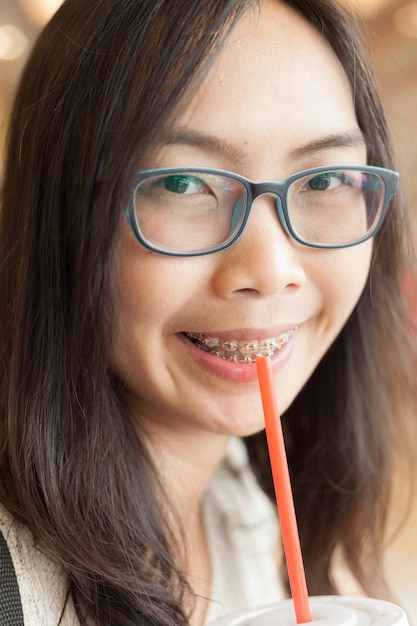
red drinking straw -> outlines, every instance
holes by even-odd
[[[291,592],[294,605],[297,624],[302,624],[312,621],[308,598],[307,588],[296,519],[286,454],[281,422],[274,387],[270,360],[269,356],[256,358],[256,363],[265,421],[266,434],[281,529]]]

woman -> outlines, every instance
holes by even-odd
[[[348,591],[335,558],[367,594],[388,595],[382,565],[395,444],[405,430],[404,417],[415,392],[416,351],[410,343],[406,311],[398,287],[405,258],[402,245],[407,217],[395,196],[397,185],[384,118],[357,35],[340,10],[329,1],[289,2],[244,0],[197,2],[67,0],[40,38],[23,77],[13,114],[1,225],[1,410],[2,436],[1,477],[2,529],[8,540],[20,584],[25,623],[95,624],[201,624],[238,607],[277,600],[286,593],[285,575],[279,579],[280,553],[271,483],[253,355],[271,353],[284,426],[310,594]],[[286,181],[255,186],[249,181]]]

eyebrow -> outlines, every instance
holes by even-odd
[[[353,129],[339,133],[331,134],[329,135],[310,142],[297,148],[290,152],[290,158],[295,160],[304,156],[306,156],[337,148],[361,148],[366,147],[366,142],[362,132],[358,129]]]
[[[205,152],[217,156],[222,156],[231,161],[239,162],[244,159],[246,155],[243,150],[223,140],[212,135],[207,135],[191,129],[181,128],[177,128],[162,137],[161,144],[170,145],[180,145],[195,146],[201,149]]]
[[[183,128],[177,128],[164,135],[161,139],[161,145],[180,145],[195,146],[201,149],[205,152],[217,156],[222,156],[234,162],[242,161],[246,156],[246,152],[242,149],[232,144],[212,135],[208,135],[191,129]],[[362,132],[358,129],[351,129],[340,133],[330,134],[326,136],[313,140],[296,148],[289,153],[289,159],[294,161],[303,157],[338,148],[349,148],[362,147],[367,146]]]

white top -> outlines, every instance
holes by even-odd
[[[207,622],[233,611],[281,600],[284,594],[278,575],[277,561],[279,537],[277,517],[273,507],[258,485],[247,463],[246,449],[240,440],[233,439],[227,457],[215,475],[204,502],[204,517],[208,535],[212,561],[213,577],[211,597],[213,601],[209,606]],[[15,568],[22,604],[25,626],[80,626],[71,599],[67,600],[68,582],[61,569],[36,549],[30,532],[10,515],[0,503],[0,528],[7,542]]]
[[[240,439],[231,439],[227,457],[218,470],[211,484],[204,503],[204,515],[206,530],[208,535],[212,561],[213,575],[211,596],[213,600],[208,611],[207,622],[234,611],[276,602],[285,598],[284,590],[278,574],[278,563],[281,559],[279,552],[279,527],[276,510],[258,484],[249,466],[246,448]]]

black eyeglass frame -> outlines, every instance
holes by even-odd
[[[399,183],[399,173],[382,167],[363,165],[337,165],[313,168],[298,172],[280,181],[255,182],[241,175],[223,169],[195,167],[183,167],[161,168],[140,171],[132,193],[130,202],[126,208],[127,217],[134,235],[140,244],[150,251],[167,256],[184,257],[201,256],[214,253],[228,248],[238,241],[245,228],[255,200],[262,195],[274,195],[278,218],[283,229],[290,238],[303,245],[311,248],[326,249],[337,249],[355,246],[375,236],[383,223],[391,201],[398,189]],[[216,246],[202,250],[190,251],[177,251],[164,248],[150,242],[142,235],[137,220],[135,208],[135,196],[138,186],[146,180],[158,176],[173,175],[182,173],[200,173],[227,177],[242,184],[246,190],[246,204],[240,226],[231,238]],[[384,200],[379,220],[373,229],[360,239],[344,244],[328,244],[312,243],[303,239],[292,229],[287,206],[287,194],[291,185],[299,179],[333,171],[359,171],[379,176],[384,184]]]

